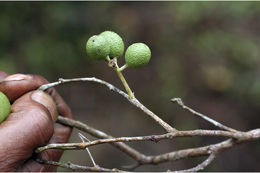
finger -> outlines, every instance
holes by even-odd
[[[38,88],[42,85],[49,82],[47,80],[40,76],[35,75],[31,75],[15,74],[17,75],[12,75],[7,77],[0,85],[0,92],[1,90],[6,91],[6,92],[10,99],[13,100],[17,98],[24,93]],[[50,94],[55,102],[59,115],[70,118],[72,118],[72,114],[70,109],[62,98],[56,91],[54,88],[49,88],[46,92]],[[49,143],[63,143],[67,142],[71,133],[72,129],[72,128],[66,126],[60,125],[55,125],[54,132],[54,133]],[[35,161],[28,161],[22,169],[25,170],[29,170],[33,171],[34,169],[38,170],[42,170],[43,169],[46,171],[50,171],[55,170],[55,168],[44,165],[44,166],[34,162]],[[63,151],[57,150],[49,150],[51,151],[46,151],[40,154],[39,157],[57,161],[59,160],[61,156]],[[17,93],[17,88],[21,89]],[[30,168],[32,169],[27,169]]]
[[[72,131],[71,127],[66,126],[56,123],[54,126],[54,133],[49,142],[47,143],[66,143],[68,140]],[[52,97],[57,104],[57,108],[60,115],[65,117],[72,118],[72,114],[71,111],[65,102],[55,90],[51,88],[48,92]],[[56,167],[54,166],[41,164],[33,160],[30,160],[25,163],[23,167],[21,167],[19,171],[46,171],[50,172],[51,171],[56,171]],[[45,160],[59,161],[61,156],[63,152],[62,150],[46,150],[35,157],[38,157]]]
[[[57,116],[57,113],[55,104],[51,97],[41,91],[35,91],[27,94],[16,100],[12,106],[12,112],[4,122],[0,126],[0,166],[0,171],[14,171],[26,160],[31,157],[34,150],[37,147],[45,145],[51,138],[54,130],[53,123],[53,117]]]
[[[0,91],[6,94],[10,101],[12,102],[21,96],[30,91],[34,90],[38,88],[42,85],[46,83],[48,83],[48,81],[42,77],[37,75],[32,75],[18,74],[14,74],[4,78],[0,84]]]
[[[11,102],[28,92],[34,90],[38,88],[42,85],[48,83],[48,81],[44,78],[38,75],[31,75],[19,74],[15,74],[10,76],[9,76],[3,80],[0,84],[0,91],[5,93]],[[54,88],[51,88],[46,91],[54,100],[57,105],[57,108],[60,115],[70,118],[72,118],[72,114],[70,109],[62,98],[56,91]],[[7,75],[2,75],[4,76],[8,75],[6,74]]]
[[[41,164],[32,159],[28,160],[18,171],[35,172],[39,172],[37,171],[44,172],[49,172],[56,171],[57,167],[55,166],[45,164]],[[71,128],[67,127],[63,127],[65,126],[59,124],[55,124],[54,133],[54,134],[49,142],[50,143],[66,143],[71,132]],[[51,149],[53,150],[46,150],[35,157],[40,158],[44,160],[59,161],[61,156],[63,152],[62,150],[57,150]]]

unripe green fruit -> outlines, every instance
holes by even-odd
[[[105,60],[108,55],[109,55],[110,49],[108,42],[106,40],[103,36],[97,35],[99,36],[95,35],[91,37],[90,37],[88,41],[87,40],[86,49],[87,53],[92,59],[97,60]]]
[[[100,35],[105,37],[107,41],[108,42],[110,47],[110,51],[109,56],[113,58],[118,58],[122,56],[124,52],[124,43],[122,39],[117,33],[110,31],[105,31],[100,34]]]
[[[11,105],[7,97],[4,93],[0,92],[0,123],[5,120],[8,115],[10,114],[11,110]]]
[[[151,57],[151,52],[149,48],[146,44],[142,43],[135,43],[131,45],[127,48],[125,55],[125,60],[127,65],[131,67],[141,67],[147,64],[149,61]]]

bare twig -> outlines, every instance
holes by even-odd
[[[76,82],[93,82],[98,83],[104,85],[110,89],[112,91],[116,92],[127,99],[130,103],[142,110],[142,111],[148,115],[153,119],[160,125],[168,132],[173,132],[177,130],[171,126],[164,121],[159,117],[147,108],[142,104],[134,97],[135,98],[130,98],[126,93],[109,83],[100,79],[93,77],[87,77],[85,78],[81,78],[67,79],[63,79],[61,78],[56,82],[51,83],[42,85],[39,89],[40,90],[46,90],[49,88],[57,86],[65,83]]]
[[[147,108],[135,98],[132,99],[128,101],[132,102],[131,103],[140,109],[152,118],[159,124],[168,132],[173,132],[177,131],[176,129],[172,127],[164,121],[151,111]]]
[[[59,81],[41,86],[39,89],[44,90],[64,83],[73,82],[82,82],[89,81],[98,83],[106,86],[111,90],[116,92],[124,97],[132,104],[140,109],[152,118],[165,129],[168,133],[160,135],[141,136],[133,137],[120,137],[116,138],[81,122],[62,117],[59,116],[57,122],[70,126],[75,127],[96,137],[101,138],[93,141],[78,143],[54,144],[50,144],[46,146],[37,148],[35,153],[39,153],[47,149],[60,149],[64,150],[79,149],[85,149],[88,147],[99,144],[109,143],[128,155],[138,162],[132,168],[147,164],[157,164],[165,162],[178,160],[193,157],[208,156],[208,158],[204,161],[193,168],[182,171],[197,171],[202,170],[212,162],[218,154],[238,144],[250,141],[259,140],[260,138],[260,129],[256,129],[246,132],[241,132],[226,126],[192,109],[185,105],[180,98],[173,98],[171,101],[179,105],[184,109],[205,120],[223,130],[201,130],[181,131],[177,130],[165,122],[141,103],[134,97],[134,98],[129,97],[126,93],[117,88],[111,84],[102,80],[93,77],[91,78],[60,79]],[[142,141],[152,141],[157,142],[164,139],[173,139],[177,137],[191,137],[193,136],[218,136],[230,138],[221,142],[201,147],[192,148],[174,151],[162,154],[151,156],[145,155],[141,153],[133,148],[121,142]],[[81,166],[69,163],[64,163],[38,160],[38,162],[59,166],[74,170],[97,171],[121,171],[116,169],[112,169],[102,168],[98,166],[90,167]]]
[[[201,130],[183,131],[179,131],[162,135],[157,136],[153,135],[145,138],[146,140],[157,141],[163,138],[171,138],[185,136],[220,136],[233,138],[234,139],[229,139],[219,143],[202,147],[180,150],[154,156],[147,156],[141,153],[121,142],[111,143],[113,145],[119,148],[119,149],[138,161],[139,165],[150,164],[158,164],[164,162],[172,161],[190,157],[195,157],[209,155],[213,153],[218,153],[232,147],[236,144],[245,142],[253,140],[260,140],[260,129],[256,129],[248,132],[233,132],[217,130]],[[62,117],[58,117],[58,122],[63,123],[61,124],[72,126],[84,131],[94,136],[102,138],[109,138],[109,139],[113,138],[110,142],[121,138],[114,138],[113,137],[93,128],[91,128],[85,124],[81,122]],[[135,138],[138,140],[140,138]]]
[[[53,166],[57,166],[61,167],[75,171],[83,171],[100,172],[122,172],[122,171],[115,168],[111,169],[101,167],[97,166],[92,167],[77,165],[70,162],[65,163],[52,161],[39,159],[39,158],[34,159],[39,163],[53,165]]]
[[[77,150],[84,149],[84,150],[88,147],[95,145],[107,143],[123,142],[142,141],[152,141],[157,142],[164,139],[173,139],[177,137],[181,137],[202,136],[217,136],[230,137],[235,139],[239,141],[240,142],[247,140],[255,140],[255,138],[249,133],[241,132],[237,132],[235,133],[226,131],[214,130],[194,130],[190,131],[179,131],[171,133],[169,133],[161,135],[141,136],[133,137],[124,137],[105,139],[100,139],[92,141],[79,143],[75,143],[55,144],[49,144],[43,147],[40,147],[35,150],[36,153],[39,153],[45,150],[50,149],[72,150]]]
[[[79,121],[74,120],[67,118],[59,116],[58,117],[57,122],[68,126],[74,127],[91,135],[95,137],[105,139],[114,138],[114,137],[105,133]],[[109,143],[112,145],[117,148],[123,152],[128,155],[135,160],[139,162],[141,162],[146,156],[128,145],[121,142],[116,142],[118,143]]]
[[[219,153],[224,151],[232,147],[236,144],[238,144],[237,141],[236,141],[232,139],[228,139],[228,140],[215,144],[210,145],[202,147],[193,148],[180,150],[163,154],[154,156],[146,156],[145,160],[143,160],[142,164],[158,164],[164,162],[173,161],[191,157],[196,157],[201,156],[210,155],[213,153]],[[259,129],[257,130],[259,134],[256,136],[258,136],[255,140],[260,138],[260,131]],[[246,140],[238,142],[240,143],[252,140],[253,139],[248,139]],[[207,166],[204,162],[203,165],[198,167]],[[212,159],[214,158],[210,158],[210,160]]]
[[[107,143],[123,142],[142,141],[152,141],[157,142],[164,139],[172,139],[177,137],[181,137],[202,136],[216,136],[231,137],[239,140],[247,138],[247,139],[252,137],[250,136],[249,138],[247,133],[234,133],[225,131],[215,130],[194,130],[190,131],[179,131],[171,133],[169,133],[161,135],[141,136],[133,137],[124,137],[105,139],[100,139],[92,141],[86,142],[76,143],[56,144],[49,144],[43,147],[40,147],[35,150],[36,153],[39,153],[47,149],[56,149],[67,150],[84,149],[84,150],[88,147],[95,145]]]
[[[129,98],[127,94],[111,84],[103,80],[93,77],[86,77],[84,78],[79,78],[67,79],[59,78],[57,82],[56,82],[45,84],[38,88],[40,90],[46,90],[52,87],[54,87],[62,84],[74,82],[93,82],[98,83],[104,85],[109,88],[109,90],[116,92],[124,97],[128,99]]]
[[[98,166],[97,165],[95,162],[93,157],[89,149],[86,147],[86,151],[87,151],[90,158],[92,162],[94,167]],[[82,142],[86,142],[86,141],[90,142],[90,140],[85,137],[85,136],[80,133],[78,133],[79,136],[82,141]]]
[[[133,171],[137,168],[141,166],[141,164],[139,163],[134,163],[136,164],[127,165],[123,165],[122,168],[128,170],[129,171]]]
[[[207,121],[217,127],[221,129],[226,130],[231,132],[235,132],[238,131],[234,129],[226,126],[212,119],[207,116],[196,111],[185,105],[181,99],[182,98],[174,98],[170,100],[172,101],[172,102],[180,106],[184,109],[201,118]]]
[[[203,170],[216,158],[216,154],[215,153],[211,153],[213,154],[210,154],[208,158],[201,163],[194,167],[189,169],[177,171],[175,172],[196,172],[202,170]]]

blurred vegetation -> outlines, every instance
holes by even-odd
[[[12,73],[34,73],[42,75],[50,81],[56,80],[60,77],[66,78],[90,76],[99,77],[122,88],[121,84],[114,73],[102,62],[93,62],[85,54],[85,44],[88,38],[105,30],[113,30],[122,36],[127,46],[135,42],[145,42],[152,49],[152,60],[146,67],[139,69],[127,69],[124,73],[136,96],[163,118],[180,129],[213,128],[203,121],[193,117],[170,103],[169,99],[173,97],[182,97],[187,104],[229,126],[242,130],[247,130],[259,127],[260,99],[260,46],[260,2],[254,2],[0,2],[0,69]],[[164,132],[144,115],[119,97],[94,84],[73,84],[57,88],[61,94],[71,107],[76,118],[116,136],[139,135]],[[210,166],[207,170],[224,171],[259,171],[260,150],[259,142],[235,149],[237,150],[225,153]],[[149,154],[154,154],[172,149],[196,146],[216,141],[211,138],[203,139],[191,139],[181,140],[174,143],[162,143],[163,148],[153,144],[134,144],[132,145]],[[99,164],[110,167],[131,163],[131,159],[119,154],[114,156],[114,150],[104,151],[105,147],[94,147],[92,151]],[[194,165],[195,161],[186,161],[174,164],[170,163],[158,167],[148,166],[138,169],[138,171],[176,169]],[[79,157],[78,152],[65,152],[63,159],[78,163],[86,164],[86,154]],[[70,141],[78,141],[76,132]],[[224,161],[229,157],[234,158],[228,161]],[[120,64],[125,63],[121,57]],[[105,159],[109,157],[115,159]]]

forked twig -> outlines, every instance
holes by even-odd
[[[88,153],[89,156],[92,162],[94,167],[97,167],[97,164],[96,164],[92,155],[89,149],[87,147],[85,148]],[[78,133],[79,136],[82,141],[83,142],[87,142],[85,141],[90,142],[90,140],[85,137],[85,136],[80,133]]]
[[[116,92],[127,99],[130,103],[142,110],[142,111],[148,115],[160,125],[168,132],[173,132],[177,130],[171,126],[151,111],[141,103],[134,97],[135,98],[130,98],[127,94],[113,85],[103,80],[93,77],[87,77],[85,78],[81,78],[65,79],[61,78],[56,82],[45,84],[38,88],[40,90],[46,90],[49,88],[60,85],[65,83],[76,82],[93,82],[98,83],[104,85],[109,88],[109,90]]]
[[[104,138],[109,140],[96,140],[91,143],[87,143],[67,144],[66,145],[60,144],[51,144],[40,149],[38,148],[39,152],[49,148],[68,147],[65,149],[74,149],[72,147],[78,146],[79,148],[94,145],[104,143],[109,143],[120,149],[122,151],[130,156],[137,161],[139,166],[146,164],[158,164],[164,162],[173,161],[183,159],[189,157],[196,157],[200,156],[211,155],[213,152],[215,156],[220,153],[232,147],[237,144],[246,142],[254,140],[259,140],[260,136],[260,129],[252,130],[248,132],[233,132],[217,130],[203,130],[181,131],[175,132],[162,135],[155,135],[143,137],[121,138],[115,138],[100,131],[88,126],[81,122],[62,117],[58,117],[58,122],[62,124],[71,126],[75,127],[92,135],[96,137]],[[202,147],[193,148],[175,151],[163,154],[152,156],[148,156],[141,153],[121,142],[115,142],[118,141],[122,141],[149,140],[157,142],[161,139],[166,138],[184,137],[182,136],[218,136],[231,137],[234,139],[228,139],[222,142]],[[205,167],[213,160],[210,156],[209,159],[192,169],[196,169]]]
[[[120,137],[116,138],[79,121],[74,120],[59,116],[57,120],[61,124],[77,128],[97,138],[102,138],[92,141],[84,141],[80,143],[52,144],[37,148],[35,152],[39,153],[47,149],[61,149],[65,150],[74,149],[85,149],[90,146],[107,143],[111,144],[137,161],[137,164],[130,168],[135,168],[147,164],[156,164],[193,157],[208,156],[208,158],[193,168],[184,170],[181,171],[198,171],[202,170],[214,160],[218,154],[238,144],[239,144],[260,139],[260,129],[256,129],[246,132],[241,132],[226,126],[212,119],[207,116],[195,111],[184,104],[180,98],[173,98],[171,101],[177,104],[186,110],[214,125],[222,130],[200,130],[180,131],[172,127],[161,119],[147,108],[135,98],[131,98],[124,92],[109,83],[93,77],[91,78],[59,79],[59,81],[41,86],[39,89],[44,90],[64,83],[73,82],[86,81],[95,82],[106,86],[111,90],[116,92],[124,97],[132,104],[140,109],[152,118],[165,129],[168,133],[160,135],[141,136],[133,137]],[[174,151],[153,156],[145,155],[124,143],[122,142],[141,141],[150,141],[157,142],[164,139],[173,139],[179,137],[192,137],[194,136],[219,136],[229,138],[221,142],[201,147],[192,148]],[[116,172],[122,170],[104,168],[97,166],[93,161],[94,167],[81,166],[69,163],[64,163],[40,160],[38,158],[37,162],[59,166],[74,170],[95,171],[105,171]]]
[[[57,122],[67,126],[74,127],[91,135],[95,137],[103,139],[107,139],[114,138],[113,136],[106,134],[106,133],[92,127],[91,127],[88,125],[79,121],[74,120],[67,118],[59,116],[58,117]],[[141,162],[142,159],[145,158],[145,155],[144,155],[138,151],[124,143],[120,142],[116,142],[118,143],[109,143],[115,147],[128,155],[139,162]]]
[[[201,163],[194,167],[189,169],[177,171],[175,172],[197,172],[203,170],[216,158],[216,154],[215,153],[211,153],[213,154],[210,154],[208,158]]]
[[[68,169],[75,171],[82,171],[99,172],[121,172],[121,170],[115,168],[111,169],[101,167],[97,166],[95,167],[83,166],[71,163],[71,162],[64,163],[60,162],[45,160],[41,160],[43,159],[36,158],[35,161],[37,161],[39,163],[46,164],[50,165],[57,166]]]
[[[161,140],[169,139],[173,139],[177,137],[182,137],[203,136],[219,136],[233,138],[237,140],[238,141],[242,141],[250,139],[254,140],[254,138],[249,133],[241,132],[237,132],[235,133],[226,131],[216,130],[193,130],[189,131],[178,131],[161,135],[140,136],[132,137],[123,137],[104,139],[98,139],[93,141],[77,143],[54,144],[49,144],[43,147],[40,147],[35,150],[36,153],[39,153],[45,150],[50,149],[72,150],[84,150],[88,147],[100,144],[108,143],[123,142],[144,141],[149,141],[158,142]]]
[[[217,127],[221,129],[226,130],[232,132],[236,132],[238,131],[234,129],[226,126],[210,118],[209,117],[194,110],[184,104],[181,98],[172,98],[171,101],[176,104],[180,106],[184,109],[190,112],[196,116],[197,116],[207,121]]]

